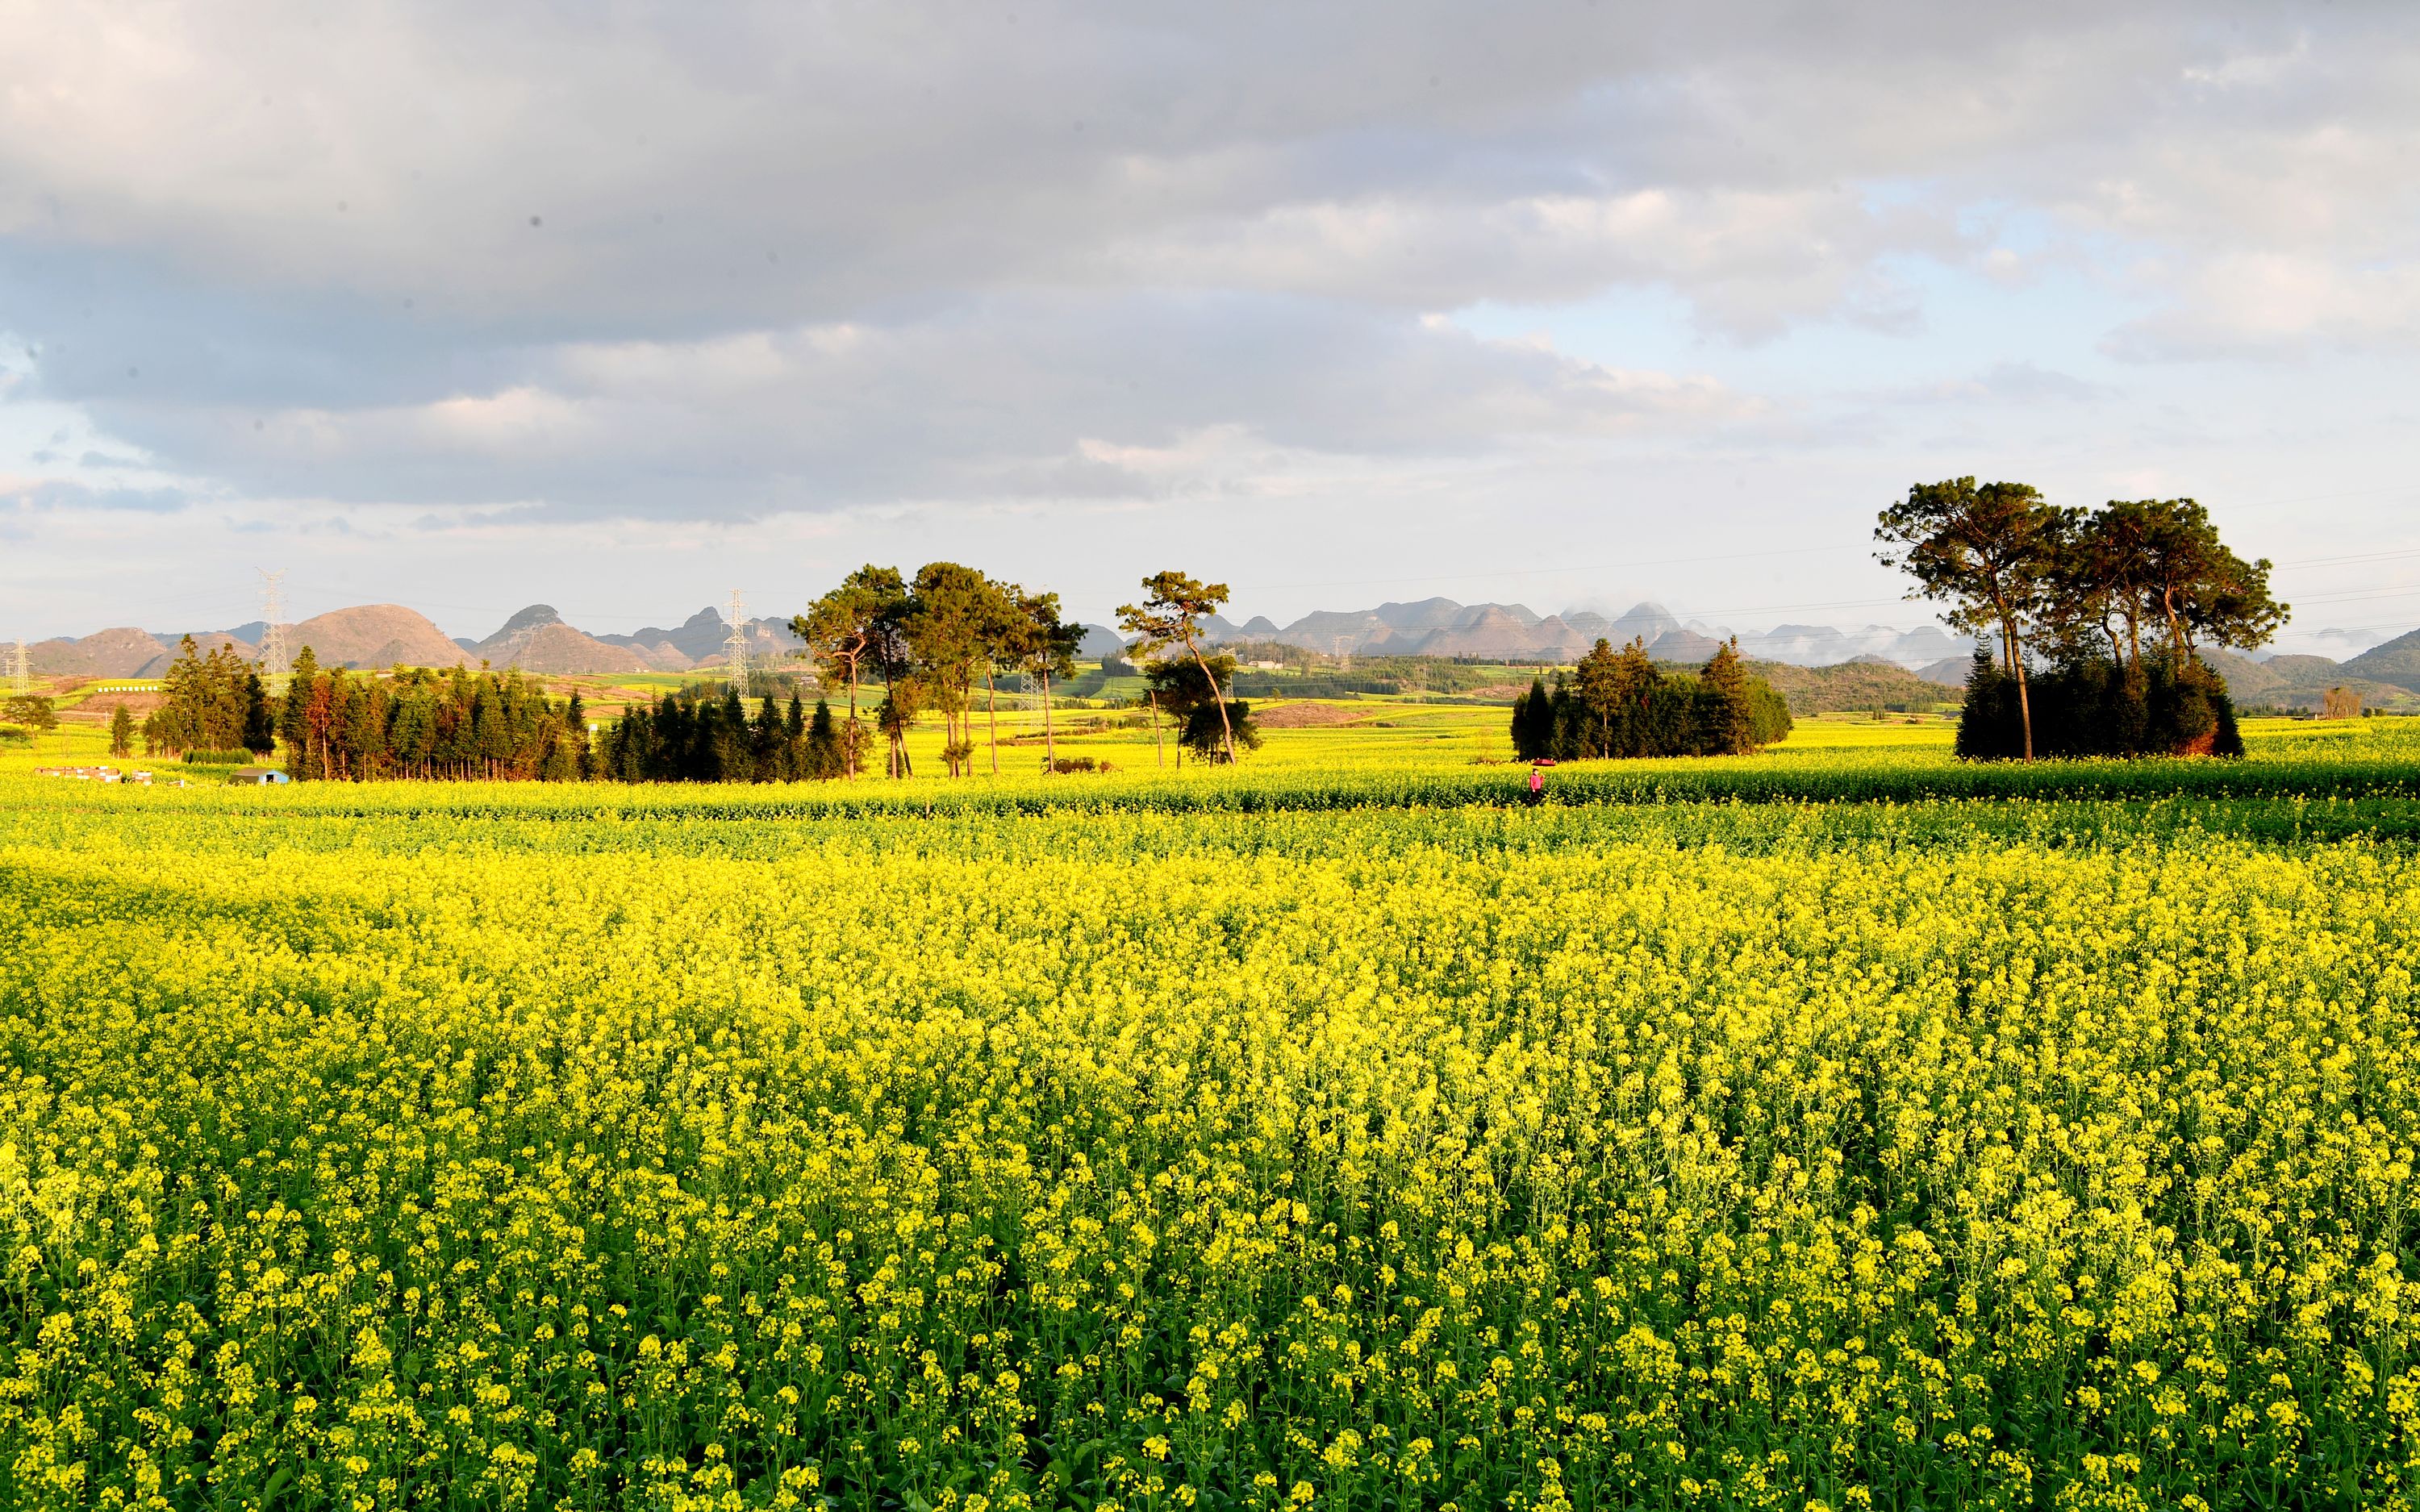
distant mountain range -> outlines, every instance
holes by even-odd
[[[1282,627],[1259,616],[1240,625],[1214,618],[1212,634],[1224,642],[1269,641],[1332,656],[1423,656],[1476,657],[1512,661],[1567,662],[1586,654],[1600,638],[1619,647],[1637,639],[1657,660],[1701,662],[1733,631],[1697,621],[1684,622],[1658,603],[1642,602],[1614,619],[1584,609],[1544,616],[1521,604],[1467,605],[1438,597],[1350,611],[1316,611]],[[1931,625],[1910,631],[1878,625],[1845,631],[1830,626],[1784,625],[1764,632],[1739,632],[1741,653],[1752,658],[1804,666],[1833,665],[1869,656],[1919,671],[1949,659],[1957,662],[1960,681],[1970,645]]]
[[[322,665],[350,667],[488,665],[542,673],[681,671],[724,657],[730,626],[715,609],[704,609],[675,628],[646,627],[633,634],[593,636],[569,626],[551,606],[534,605],[516,613],[484,641],[447,637],[428,619],[400,605],[368,605],[330,611],[287,627],[287,645],[297,651],[307,645]],[[267,625],[255,622],[223,631],[150,633],[132,628],[111,628],[79,639],[54,639],[28,646],[33,671],[42,675],[147,678],[159,676],[174,659],[179,640],[188,633],[205,654],[225,644],[248,660],[256,658]],[[751,654],[768,660],[789,655],[800,646],[783,620],[754,619],[748,622]]]
[[[1693,663],[1704,660],[1732,630],[1680,618],[1657,603],[1641,603],[1613,619],[1583,609],[1544,616],[1520,604],[1465,605],[1441,597],[1361,609],[1315,611],[1282,626],[1263,616],[1238,624],[1215,615],[1204,624],[1214,644],[1275,643],[1333,656],[1411,656],[1479,657],[1518,663],[1570,663],[1602,639],[1619,646],[1637,639],[1660,661]],[[414,610],[390,603],[336,609],[288,627],[289,647],[310,646],[322,665],[355,667],[487,665],[548,674],[680,671],[722,661],[730,628],[720,611],[706,607],[672,628],[649,626],[629,634],[593,634],[572,627],[551,606],[532,604],[483,640],[452,639]],[[2319,656],[2276,655],[2257,660],[2222,652],[2211,654],[2241,702],[2301,706],[2333,686],[2352,688],[2373,703],[2420,693],[2420,630],[2336,661]],[[1742,654],[1752,659],[1807,668],[1867,661],[1895,665],[1945,687],[1963,684],[1973,647],[1932,625],[1911,630],[1786,625],[1737,635]],[[30,645],[32,670],[44,676],[157,677],[173,659],[181,635],[121,627]],[[747,624],[751,656],[768,665],[801,650],[784,617],[752,619]],[[204,653],[225,644],[248,659],[256,656],[266,625],[255,622],[224,630],[191,632]],[[1121,649],[1124,639],[1109,628],[1087,625],[1080,655],[1094,659]]]

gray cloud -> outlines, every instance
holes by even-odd
[[[1061,297],[996,298],[884,326],[848,322],[677,341],[597,341],[531,349],[481,391],[365,407],[292,406],[267,414],[206,402],[113,410],[122,432],[154,453],[181,457],[256,494],[397,502],[538,501],[556,514],[747,516],[888,498],[1154,497],[1202,485],[1213,452],[1466,456],[1529,438],[1630,436],[1644,427],[1700,428],[1750,414],[1758,406],[1711,380],[1611,370],[1524,344],[1484,341],[1449,324],[1274,296],[1160,294],[1103,301]]]

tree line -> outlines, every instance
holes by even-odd
[[[1568,674],[1558,672],[1551,690],[1542,676],[1514,702],[1511,729],[1514,749],[1523,761],[1745,754],[1785,737],[1792,726],[1786,700],[1748,671],[1732,640],[1724,643],[1698,672],[1668,671],[1649,657],[1642,640],[1635,639],[1618,653],[1602,638]]]
[[[388,677],[320,668],[311,647],[302,648],[282,696],[271,694],[259,674],[225,645],[203,657],[189,636],[163,679],[163,702],[142,724],[146,750],[158,756],[245,750],[265,758],[284,747],[286,771],[296,779],[364,780],[379,779],[577,780],[593,775],[584,709],[579,694],[558,701],[517,671],[400,669]],[[130,717],[121,705],[113,725],[113,749],[128,755]]]
[[[589,735],[582,701],[577,692],[559,702],[517,671],[473,672],[464,668],[400,670],[388,677],[351,675],[342,668],[322,670],[308,646],[299,655],[277,712],[276,733],[287,752],[286,768],[295,779],[580,780],[591,775]]]
[[[1056,760],[1052,684],[1072,675],[1084,628],[1063,618],[1056,594],[1030,592],[954,563],[939,562],[906,577],[893,567],[862,566],[790,622],[829,689],[846,692],[845,717],[820,698],[811,717],[795,690],[784,712],[768,694],[752,717],[736,688],[682,687],[628,712],[593,748],[580,695],[559,702],[517,671],[399,670],[387,678],[320,668],[305,646],[283,696],[272,696],[256,671],[225,645],[203,657],[189,636],[163,681],[163,702],[143,728],[153,753],[245,748],[266,757],[283,744],[287,772],[299,780],[371,779],[673,781],[797,780],[856,778],[879,743],[889,776],[913,776],[906,734],[919,716],[938,712],[944,721],[943,764],[954,778],[975,771],[977,712],[981,712],[992,772],[1000,771],[997,698],[1001,679],[1012,675],[1042,691],[1046,771],[1071,765]],[[1168,571],[1144,579],[1141,600],[1119,609],[1147,681],[1154,717],[1172,720],[1179,757],[1230,763],[1261,742],[1248,705],[1228,697],[1234,659],[1206,651],[1200,624],[1227,601],[1228,588]],[[878,689],[869,726],[861,703]]]
[[[598,746],[596,775],[606,779],[631,782],[787,781],[837,779],[850,764],[849,734],[835,719],[828,702],[819,698],[810,717],[795,688],[783,712],[770,693],[764,695],[752,719],[737,688],[726,685],[719,691],[692,687],[664,693],[651,705],[634,706],[604,733]]]
[[[1880,513],[1878,559],[1916,579],[1910,596],[1947,601],[1944,622],[1996,642],[1996,652],[1978,652],[1961,724],[1958,751],[1970,758],[2242,752],[2225,681],[2198,656],[2205,645],[2252,649],[2271,640],[2290,612],[2270,591],[2268,559],[2247,562],[2224,544],[2206,508],[2192,499],[2113,501],[2097,509],[2052,505],[2030,485],[1961,478],[1916,486]]]

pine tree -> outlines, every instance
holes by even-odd
[[[121,702],[113,712],[110,733],[110,751],[113,756],[121,759],[131,756],[135,733],[135,727],[130,710]]]
[[[258,756],[267,756],[274,750],[276,734],[274,708],[262,680],[256,671],[247,671],[244,675],[242,736],[240,741],[241,747]]]
[[[297,779],[304,776],[309,763],[306,748],[307,707],[320,674],[312,647],[304,645],[296,656],[278,712],[274,733],[287,748],[287,770]]]
[[[1523,760],[1536,760],[1551,756],[1554,737],[1554,712],[1552,700],[1542,674],[1534,677],[1529,692],[1516,697],[1512,717],[1512,742],[1516,755]]]
[[[828,779],[844,775],[847,767],[846,757],[841,747],[840,733],[827,701],[819,699],[804,737],[806,776],[818,779]]]
[[[1746,671],[1738,654],[1735,636],[1720,646],[1700,673],[1699,707],[1697,714],[1700,748],[1708,754],[1742,754],[1754,750],[1754,705]]]

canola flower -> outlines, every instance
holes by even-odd
[[[1327,811],[1239,804],[787,813],[761,795],[363,790],[329,795],[9,794],[0,817],[0,1271],[11,1343],[0,1382],[0,1502],[24,1506],[1031,1507],[2214,1506],[2393,1504],[2420,1486],[2420,1367],[2411,1343],[2420,870],[2394,769],[2364,766],[2366,798],[1485,808],[1396,800]]]

